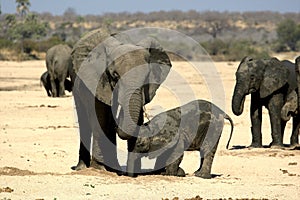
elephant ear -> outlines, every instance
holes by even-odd
[[[260,87],[260,98],[264,98],[270,95],[276,91],[281,88],[288,82],[289,72],[288,68],[283,65],[279,60],[275,58],[271,58],[269,62],[267,63],[266,63],[264,75],[261,86]]]
[[[103,27],[99,28],[91,31],[87,33],[81,38],[77,41],[73,48],[71,52],[71,56],[73,64],[73,68],[76,73],[78,72],[80,67],[82,63],[87,57],[90,52],[99,44],[104,41],[104,40],[110,36],[110,32],[107,28]]]
[[[109,78],[106,71],[107,61],[106,50],[105,45],[102,43],[97,46],[91,51],[83,62],[82,62],[78,72],[77,71],[77,76],[82,80],[85,85],[96,98],[101,101],[108,105],[112,104],[111,103],[111,99],[112,89],[109,83]]]
[[[148,78],[148,85],[144,86],[144,100],[145,104],[150,102],[152,100],[156,93],[156,91],[160,85],[166,78],[172,66],[169,57],[157,40],[156,41],[155,39],[150,37],[140,41],[137,45],[143,47],[149,51],[150,55],[149,62],[150,68],[150,72]]]
[[[112,63],[115,61],[111,60],[110,56],[114,50],[121,46],[122,46],[120,41],[115,38],[115,37],[112,36],[108,38],[103,42],[103,48],[102,48],[97,52],[101,54],[99,55],[96,62],[98,62],[100,72],[104,72],[99,75],[100,79],[97,86],[96,93],[95,97],[106,104],[111,106],[113,102],[111,102],[113,90],[115,86],[115,82],[117,82],[117,80],[112,80],[116,77],[113,77],[113,69],[111,69]]]

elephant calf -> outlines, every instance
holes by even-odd
[[[297,90],[293,90],[287,97],[287,99],[284,105],[281,110],[281,118],[285,121],[291,120],[290,119],[292,116],[293,120],[293,129],[290,140],[290,146],[293,147],[298,146],[299,144],[299,136],[300,119],[300,115],[298,111],[298,97]]]
[[[300,89],[300,72],[299,74],[300,68],[300,56],[298,56],[295,60],[295,70],[297,82],[297,88],[290,93],[288,95],[285,103],[281,110],[281,117],[284,121],[288,121],[292,116],[293,120],[293,127],[290,142],[291,147],[294,147],[299,146],[299,138],[300,118],[300,111],[299,113],[300,107],[300,97],[299,93]]]
[[[46,91],[48,96],[50,97],[52,94],[52,89],[49,75],[47,71],[45,72],[41,75],[41,76],[40,80],[44,87]],[[66,90],[70,92],[72,91],[72,84],[70,80],[66,79],[65,79],[64,83],[65,87]],[[56,88],[59,88],[58,83],[56,83]]]
[[[196,100],[179,107],[175,108],[159,114],[154,117],[154,118],[140,127],[139,134],[134,150],[135,153],[140,153],[136,156],[148,156],[150,159],[157,158],[154,169],[158,172],[165,175],[181,176],[185,176],[185,173],[183,169],[179,167],[182,160],[184,151],[200,151],[201,161],[200,167],[195,173],[196,176],[204,178],[211,178],[211,168],[213,160],[223,128],[225,118],[230,121],[231,127],[230,137],[226,147],[227,149],[233,132],[233,121],[227,114],[215,105],[210,102],[203,100]]]

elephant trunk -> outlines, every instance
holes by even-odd
[[[126,106],[124,107],[123,105],[123,115],[121,121],[119,125],[118,134],[121,139],[127,140],[131,138],[132,136],[136,136],[137,126],[139,123],[140,118],[142,109],[142,97],[141,90],[139,89],[137,90],[136,90],[132,93],[129,92],[130,96],[128,96],[124,99],[130,99],[127,101],[128,100],[124,100],[129,103],[125,104],[122,104]]]
[[[281,116],[282,120],[286,121],[290,121],[289,120],[291,117],[289,109],[290,111],[290,109],[288,105],[286,104],[282,107],[281,112]]]
[[[242,114],[244,105],[245,98],[245,94],[243,94],[241,85],[239,84],[237,84],[235,88],[232,100],[232,110],[234,114],[238,116]]]
[[[293,114],[297,114],[298,104],[298,98],[299,98],[296,92],[297,91],[293,91],[289,94],[288,95],[286,101],[284,105],[281,110],[281,118],[286,121],[287,121],[291,118]]]

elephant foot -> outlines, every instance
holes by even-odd
[[[249,149],[256,148],[263,148],[263,145],[260,143],[256,143],[252,142],[250,146],[248,147]]]
[[[178,171],[177,172],[177,176],[181,177],[185,177],[186,176],[185,171],[181,168],[179,167]]]
[[[284,143],[278,142],[273,142],[271,143],[270,143],[269,147],[272,149],[284,149],[285,148],[283,144]]]
[[[91,162],[90,167],[100,170],[106,170],[105,166],[100,162],[97,161],[93,159]]]
[[[201,178],[207,179],[211,179],[212,177],[213,176],[209,173],[205,173],[200,171],[196,171],[195,173],[194,171],[194,175]]]
[[[273,149],[285,149],[284,145],[282,144],[270,144],[270,148]]]
[[[118,176],[124,176],[128,175],[127,172],[122,170],[120,166],[116,166],[112,168],[107,166],[105,166],[105,168],[107,171],[116,173]]]
[[[112,167],[105,165],[101,162],[99,162],[94,159],[92,159],[90,167],[100,170],[101,170],[117,173],[117,175],[121,176],[125,175],[123,176],[127,175],[126,172],[123,171],[119,165]]]
[[[292,144],[289,146],[294,147],[299,146],[299,141],[298,136],[295,138],[292,137],[291,140],[290,144]]]
[[[71,167],[72,171],[73,170],[79,171],[80,170],[88,168],[87,167],[83,160],[79,160],[78,164],[75,166]]]
[[[179,167],[176,173],[176,171],[174,172],[172,172],[168,171],[170,172],[162,171],[158,174],[162,175],[167,176],[172,176],[185,177],[186,175],[185,171],[181,168]]]

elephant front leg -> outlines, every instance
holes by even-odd
[[[163,173],[164,175],[179,176],[185,176],[185,173],[183,169],[179,167],[179,166],[182,161],[184,153],[185,148],[184,150],[185,145],[184,140],[185,138],[183,134],[179,134],[178,142],[177,142],[176,146],[166,150],[165,153],[165,155],[164,154],[160,156],[164,156],[167,158],[165,165],[165,173]]]
[[[282,126],[284,126],[281,119],[281,109],[283,106],[283,94],[277,93],[279,94],[275,94],[270,100],[268,104],[268,108],[270,117],[272,136],[272,143],[269,145],[273,148],[279,148],[283,147],[283,133]]]
[[[137,138],[136,137],[132,137],[127,141],[128,149],[127,169],[127,175],[131,177],[137,177],[137,174],[141,173],[141,157],[137,154],[139,153],[134,152],[134,148],[136,143]]]
[[[250,147],[259,148],[263,147],[262,146],[262,135],[261,131],[262,117],[262,106],[260,100],[259,94],[257,92],[253,94],[252,93],[251,98],[250,113],[251,123],[252,127],[251,125],[252,141]]]
[[[300,120],[300,115],[296,115],[298,116],[293,117],[293,127],[292,134],[290,139],[290,143],[291,147],[295,147],[295,146],[299,145],[299,136]]]
[[[105,169],[109,171],[115,172],[121,175],[121,171],[122,171],[117,158],[116,137],[116,132],[115,127],[116,127],[111,111],[111,107],[103,103],[95,98],[95,107],[91,106],[88,108],[92,109],[88,112],[89,114],[89,121],[91,125],[93,136],[92,157],[91,166],[98,169]]]
[[[167,166],[166,165],[166,169],[164,173],[161,174],[165,175],[176,176],[185,177],[185,171],[181,168],[179,166],[183,159],[183,154],[172,163]],[[172,159],[175,159],[178,155],[174,158]]]
[[[81,170],[90,166],[90,150],[91,138],[91,134],[92,132],[90,128],[86,111],[78,96],[76,92],[75,91],[74,96],[74,97],[78,119],[79,127],[80,142],[79,153],[79,160],[77,165],[71,168],[74,170]]]

